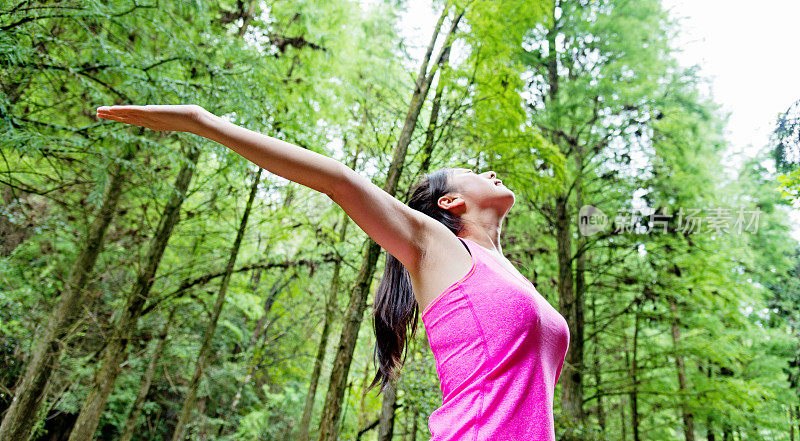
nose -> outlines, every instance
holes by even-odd
[[[494,179],[496,177],[496,173],[493,171],[489,171],[485,173],[489,174],[488,175],[489,180],[490,179]]]

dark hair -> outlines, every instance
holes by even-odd
[[[373,306],[374,328],[376,339],[372,363],[377,366],[377,372],[367,390],[371,390],[380,380],[381,384],[380,394],[389,382],[397,379],[399,370],[405,362],[408,348],[406,343],[409,325],[411,329],[411,339],[415,336],[418,321],[419,309],[413,291],[409,274],[401,262],[387,252],[384,274],[377,290]],[[438,199],[453,190],[448,181],[453,169],[443,168],[422,177],[413,187],[407,204],[411,208],[421,212],[442,223],[456,235],[460,232],[462,225],[461,218],[438,206]]]

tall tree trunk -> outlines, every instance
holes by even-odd
[[[637,308],[634,322],[635,324],[633,343],[633,347],[632,360],[630,366],[630,375],[632,382],[632,388],[630,393],[631,421],[634,441],[640,441],[638,402],[638,345],[639,323],[639,309]],[[626,359],[628,355],[626,351]]]
[[[578,251],[575,260],[575,287],[572,311],[571,313],[573,321],[568,326],[573,330],[568,350],[568,358],[573,370],[570,387],[573,412],[572,416],[580,421],[584,419],[583,400],[583,376],[584,358],[585,296],[586,285],[585,280],[585,271],[586,261],[585,246],[586,238],[580,237],[577,242]],[[582,182],[583,158],[581,146],[579,145],[575,147],[577,153],[575,157],[576,163],[576,207],[581,207],[583,203]],[[568,197],[566,205],[568,206]],[[576,211],[576,219],[578,214]]]
[[[732,441],[732,431],[730,425],[726,422],[723,429],[723,441]]]
[[[559,89],[558,54],[558,49],[556,45],[557,39],[559,32],[559,23],[556,14],[559,7],[559,0],[555,0],[552,4],[553,8],[551,12],[552,26],[548,31],[547,37],[548,45],[548,56],[546,62],[546,66],[548,74],[548,81],[549,85],[548,96],[550,102],[556,104]]]
[[[367,408],[367,397],[368,393],[367,390],[370,380],[370,363],[368,362],[364,364],[363,374],[360,382],[361,394],[359,401],[359,407],[357,415],[357,427],[365,427],[369,418],[373,412]]]
[[[672,315],[671,326],[673,345],[675,352],[675,362],[679,384],[679,391],[681,399],[681,409],[684,426],[684,433],[686,441],[694,441],[694,422],[692,413],[688,410],[685,395],[688,389],[685,368],[684,359],[680,352],[680,332],[678,324],[677,307],[674,298],[670,297],[669,304]]]
[[[411,415],[408,408],[406,408],[404,414],[403,432],[402,437],[402,441],[407,441],[410,428],[409,426],[410,424]]]
[[[335,313],[338,308],[337,299],[341,285],[341,279],[340,272],[342,264],[342,259],[339,255],[334,263],[331,285],[326,301],[324,321],[318,346],[314,366],[309,383],[309,390],[307,394],[302,418],[300,423],[298,441],[309,441],[310,426],[317,389],[326,353],[331,326],[335,319]],[[344,211],[341,215],[341,221],[338,239],[342,243],[346,237],[349,224],[349,218]],[[350,168],[356,168],[361,149],[360,143],[356,152],[349,164]],[[366,110],[362,116],[360,130],[367,126],[367,115]]]
[[[370,239],[367,250],[350,297],[343,327],[331,375],[320,427],[320,441],[335,441],[338,436],[338,427],[349,370],[369,292],[380,250],[380,246]],[[438,21],[432,38],[422,63],[403,128],[400,134],[383,189],[390,195],[395,195],[400,176],[402,172],[407,149],[435,71],[435,67],[430,73],[426,74],[432,51],[449,8],[446,7]],[[458,23],[463,15],[463,10],[453,19],[442,50],[448,50],[452,43]],[[434,65],[440,64],[444,54],[441,51]]]
[[[303,414],[300,425],[299,441],[308,441],[310,425],[313,414],[313,407],[328,343],[330,329],[334,319],[334,314],[337,308],[336,302],[336,298],[339,293],[341,281],[340,272],[342,261],[338,257],[334,264],[334,268],[332,278],[331,285],[326,302],[324,321],[320,339],[317,350],[314,366],[309,383],[309,390],[306,397]],[[349,223],[346,214],[343,214],[342,224],[339,237],[342,241],[346,234],[347,227]]]
[[[380,250],[380,246],[373,246],[370,242],[367,252],[356,280],[355,286],[350,297],[350,303],[345,317],[345,321],[332,371],[320,425],[320,441],[336,441],[338,434],[338,425],[342,407],[342,402],[346,388],[347,375],[351,362],[359,327],[362,319],[374,269]]]
[[[129,145],[120,161],[115,161],[111,166],[110,179],[106,187],[101,205],[91,225],[59,297],[57,305],[50,315],[43,331],[38,337],[22,378],[15,391],[14,397],[0,424],[0,440],[9,441],[26,441],[30,435],[45,394],[46,388],[52,375],[56,370],[67,331],[77,320],[82,301],[82,294],[104,243],[104,236],[117,208],[123,185],[130,171],[123,164],[134,157],[139,148]]]
[[[416,441],[417,434],[418,428],[418,420],[419,410],[417,406],[415,404],[414,409],[412,416],[412,422],[411,437],[410,441]]]
[[[420,169],[420,173],[427,173],[430,167],[432,155],[435,145],[434,138],[444,87],[444,82],[441,77],[443,71],[440,71],[439,81],[438,81],[435,95],[432,102],[432,107],[425,139],[422,149],[423,155],[423,159]],[[392,382],[383,398],[378,437],[378,441],[391,441],[393,434],[397,396],[396,383]],[[442,62],[444,66],[449,58],[449,50],[446,50]],[[409,341],[409,345],[414,344]],[[405,439],[406,434],[402,435]]]
[[[568,324],[570,332],[570,341],[561,376],[561,407],[566,416],[574,421],[580,422],[584,420],[582,375],[583,363],[583,263],[576,269],[575,276],[580,284],[576,290],[574,286],[573,273],[572,232],[569,214],[570,210],[570,195],[569,186],[565,184],[565,191],[555,198],[555,226],[559,272],[558,283],[559,307]],[[552,18],[552,26],[547,33],[548,51],[546,62],[548,85],[547,106],[558,107],[559,81],[559,56],[557,43],[560,30],[559,21],[556,17],[559,1],[553,3]],[[551,140],[553,144],[560,146],[563,142],[556,131]],[[555,111],[554,127],[560,127],[559,112]],[[579,165],[577,172],[580,177],[581,169]],[[579,254],[578,261],[582,258]]]
[[[603,398],[603,393],[601,389],[602,379],[600,370],[599,353],[599,341],[598,334],[596,331],[593,335],[593,368],[596,387],[597,399],[597,412],[598,424],[601,428],[601,432],[605,434],[606,423],[606,419]],[[596,307],[596,300],[595,296],[592,296],[591,306],[592,310],[592,319],[593,323],[597,324]]]
[[[628,425],[625,413],[625,408],[624,397],[620,396],[619,409],[620,407],[620,417],[621,437],[621,441],[627,441],[627,427]],[[626,350],[626,370],[627,368],[627,360],[628,356]]]
[[[143,380],[140,385],[139,391],[124,425],[125,431],[118,441],[130,441],[137,427],[137,421],[141,413],[144,402],[146,397],[149,392],[156,369],[164,348],[165,342],[169,332],[175,312],[175,308],[170,310],[167,320],[162,329],[157,341],[146,370]]]
[[[198,388],[209,357],[211,344],[226,297],[227,290],[244,235],[251,210],[258,188],[263,169],[259,167],[253,179],[248,200],[233,244],[231,248],[230,255],[218,293],[212,316],[203,336],[201,348],[197,359],[194,372],[188,387],[188,391],[172,437],[172,441],[180,441],[184,439],[185,430],[195,406]]]
[[[144,268],[140,273],[115,324],[113,332],[103,352],[101,365],[94,378],[92,387],[69,437],[69,441],[82,441],[91,440],[115,381],[127,356],[127,347],[129,340],[136,330],[138,320],[152,287],[157,270],[173,229],[179,218],[180,208],[183,202],[201,152],[199,148],[191,146],[186,160],[181,167],[174,185],[176,191],[172,192],[162,214],[156,231],[150,242]]]
[[[379,419],[379,428],[377,441],[392,441],[394,426],[397,395],[397,385],[395,381],[390,381],[384,393],[382,405],[381,415]]]
[[[242,14],[242,24],[237,32],[237,37],[241,39],[246,33],[255,15],[255,9],[258,2],[254,0],[250,0],[245,4],[240,2]]]
[[[440,70],[435,93],[432,103],[428,126],[422,148],[422,160],[420,170],[423,173],[427,173],[430,167],[432,160],[433,151],[436,144],[435,137],[441,106],[441,101],[444,91],[445,81],[443,81],[443,76],[449,61],[449,50],[446,50],[442,60],[442,67]]]
[[[713,428],[713,420],[711,415],[709,414],[706,419],[706,433],[707,441],[715,441],[715,434]],[[709,380],[712,376],[712,365],[710,361],[707,364],[707,371],[706,373]]]
[[[558,281],[559,307],[564,315],[570,330],[570,341],[563,368],[561,379],[561,399],[562,409],[569,418],[575,421],[583,420],[582,395],[582,376],[579,370],[582,362],[582,343],[577,341],[582,337],[582,328],[577,321],[576,297],[574,293],[572,264],[573,256],[571,243],[572,237],[571,224],[568,211],[568,195],[561,195],[556,202],[556,221],[557,255],[559,270]]]
[[[728,421],[724,421],[722,425],[723,425],[723,441],[733,441],[734,436],[733,435],[733,428]],[[731,377],[735,374],[732,370],[723,365],[724,366],[720,366],[720,370],[719,374],[724,377]]]

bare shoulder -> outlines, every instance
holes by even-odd
[[[470,271],[472,264],[472,257],[459,238],[441,223],[434,220],[426,225],[422,237],[422,254],[417,268],[410,274],[415,296],[421,312],[446,289],[462,278]]]

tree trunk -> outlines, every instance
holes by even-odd
[[[411,416],[408,408],[406,408],[404,414],[405,420],[404,418],[403,428],[402,441],[407,441],[410,429],[409,424],[410,426],[410,418]]]
[[[732,431],[729,425],[726,423],[723,429],[723,441],[732,441]]]
[[[385,391],[383,399],[378,434],[377,441],[391,441],[393,436],[394,423],[395,419],[395,413],[397,397],[397,385],[395,381],[390,381]]]
[[[356,441],[360,441],[363,435],[367,433],[369,431],[377,427],[380,421],[379,419],[375,419],[372,423],[360,430],[359,430],[355,439]]]
[[[630,367],[630,374],[632,382],[632,388],[630,394],[630,400],[633,437],[634,441],[640,441],[639,424],[638,401],[638,345],[639,323],[639,312],[637,307],[634,323],[635,321],[635,326],[633,342],[633,350],[632,361]],[[626,353],[626,359],[628,354]]]
[[[412,424],[410,441],[416,441],[418,429],[419,409],[415,404],[412,414]]]
[[[572,233],[569,215],[570,207],[569,202],[570,192],[567,188],[555,201],[555,225],[559,274],[558,282],[559,308],[567,321],[570,332],[570,341],[561,376],[561,404],[563,413],[573,421],[580,422],[584,421],[582,372],[583,366],[583,290],[583,262],[579,263],[575,273],[579,283],[577,289],[573,286],[572,251]],[[554,2],[552,14],[553,26],[547,33],[548,49],[546,64],[549,89],[547,99],[549,106],[558,106],[559,80],[559,57],[557,45],[559,25],[556,13],[558,2]],[[561,140],[557,134],[551,140],[554,145],[561,145]],[[558,112],[555,112],[556,118],[554,125],[559,126]],[[578,166],[577,175],[581,175],[581,168]],[[583,258],[579,254],[578,261]]]
[[[11,441],[26,441],[30,435],[45,394],[46,387],[57,366],[67,331],[77,320],[81,306],[82,294],[103,246],[105,233],[116,211],[123,185],[127,179],[129,171],[123,164],[134,157],[138,148],[130,146],[119,162],[115,161],[111,167],[110,178],[99,210],[88,231],[78,255],[70,270],[68,278],[60,294],[57,305],[50,315],[42,334],[38,337],[22,378],[15,391],[14,397],[0,424],[0,440]]]
[[[332,288],[326,301],[325,316],[320,339],[318,346],[314,365],[309,384],[309,390],[306,397],[302,419],[300,425],[300,433],[298,439],[301,441],[308,441],[310,425],[313,414],[313,407],[316,396],[316,393],[326,352],[331,325],[334,319],[334,314],[336,310],[336,296],[338,295],[340,287],[340,277],[341,259],[337,259],[335,263],[331,284]],[[347,219],[343,219],[343,225],[340,231],[342,237],[345,233],[348,223]]]
[[[435,93],[432,103],[428,126],[426,133],[426,137],[422,147],[422,160],[420,170],[423,173],[427,173],[431,164],[433,151],[436,144],[435,140],[435,136],[441,105],[441,101],[444,91],[445,82],[442,77],[449,60],[449,49],[444,54],[442,61],[442,67],[440,70]]]
[[[679,384],[679,392],[681,399],[681,409],[684,426],[684,432],[686,441],[694,441],[694,422],[692,413],[688,410],[685,395],[688,389],[683,356],[679,354],[680,336],[680,331],[678,326],[677,307],[674,298],[670,297],[669,304],[672,315],[671,326],[674,350],[676,351],[675,360]]]
[[[722,423],[723,427],[722,431],[723,433],[723,441],[733,441],[734,436],[733,435],[733,428],[728,421]],[[724,377],[731,377],[735,374],[733,371],[725,366],[720,366],[720,374]]]
[[[584,358],[585,294],[586,287],[585,275],[586,256],[584,246],[587,238],[579,236],[577,243],[578,251],[575,257],[576,262],[575,269],[575,288],[572,312],[573,321],[569,325],[570,329],[574,329],[569,345],[568,354],[569,363],[574,369],[571,381],[571,398],[575,403],[571,405],[575,410],[572,416],[582,421],[585,415],[582,405],[583,401],[583,376]],[[583,158],[581,146],[576,146],[576,196],[576,208],[583,206],[582,180]]]
[[[341,281],[340,271],[342,264],[342,257],[337,257],[334,266],[331,282],[331,287],[326,301],[324,321],[318,346],[314,366],[309,383],[309,390],[307,394],[299,430],[299,441],[309,441],[311,419],[313,414],[313,408],[320,376],[326,353],[331,325],[335,319],[335,313],[338,308],[337,303],[337,297],[340,291]],[[349,224],[349,218],[344,211],[341,215],[341,224],[339,228],[339,243],[345,240]],[[348,166],[354,169],[357,167],[357,161],[361,151],[360,145]],[[367,120],[365,111],[362,117],[361,131],[366,126]]]
[[[549,30],[547,35],[548,45],[548,55],[546,63],[548,74],[548,81],[549,85],[548,96],[550,102],[555,103],[558,95],[559,87],[558,58],[558,53],[556,45],[557,37],[559,32],[558,21],[556,17],[556,10],[558,7],[558,2],[557,0],[553,2],[552,20],[553,26]]]
[[[361,323],[375,265],[378,259],[380,247],[370,242],[353,290],[351,295],[345,322],[340,339],[334,363],[320,425],[320,441],[336,441],[338,434],[338,421],[341,413],[347,378],[358,333],[358,329]]]
[[[118,441],[130,441],[137,427],[137,421],[141,413],[143,404],[148,393],[157,367],[158,362],[162,354],[164,346],[175,312],[175,307],[169,313],[166,323],[165,323],[159,336],[149,362],[137,396],[134,402],[124,425],[125,429],[123,434]]]
[[[711,415],[709,414],[706,419],[706,431],[707,441],[715,441],[715,434],[713,428],[713,420]],[[706,373],[709,380],[712,376],[712,366],[710,360],[707,364],[707,371]]]
[[[150,242],[145,264],[115,324],[113,332],[103,352],[101,365],[94,378],[93,385],[69,437],[69,441],[84,441],[92,439],[109,394],[126,358],[128,341],[135,332],[140,315],[151,290],[157,270],[173,229],[179,218],[180,208],[183,202],[201,152],[200,148],[190,147],[187,159],[180,168],[174,187],[176,191],[172,193],[164,209],[156,231]]]
[[[210,354],[210,348],[220,315],[225,301],[227,290],[247,225],[248,220],[257,191],[263,169],[258,167],[251,186],[248,200],[232,247],[224,276],[219,289],[215,305],[210,322],[203,336],[201,348],[196,363],[194,373],[188,387],[188,392],[173,433],[172,441],[183,441],[186,426],[194,409],[199,385]]]
[[[360,386],[362,391],[360,396],[357,423],[357,427],[364,427],[371,414],[372,414],[371,409],[367,409],[367,396],[368,394],[367,389],[370,382],[370,363],[368,362],[364,364],[363,374]]]
[[[344,323],[330,379],[321,421],[319,441],[336,441],[338,436],[338,427],[349,370],[369,292],[381,246],[369,239],[367,249],[349,301]],[[449,8],[445,8],[437,23],[436,28],[422,63],[403,128],[400,134],[383,189],[390,195],[395,195],[408,147],[435,70],[426,75],[428,65],[434,45]],[[463,15],[463,11],[454,18],[446,38],[443,50],[449,49],[459,22]],[[441,63],[444,53],[440,52],[435,64]]]
[[[561,399],[562,409],[568,418],[577,421],[583,421],[582,396],[582,376],[579,370],[582,362],[582,344],[578,341],[582,336],[582,325],[578,323],[577,304],[573,288],[572,253],[571,241],[572,235],[571,224],[568,212],[568,195],[561,195],[556,203],[556,219],[557,253],[559,272],[558,286],[559,300],[559,307],[564,315],[570,330],[570,341],[561,377]]]
[[[596,331],[593,335],[593,368],[596,387],[597,399],[597,412],[598,424],[601,430],[601,433],[605,433],[606,423],[606,419],[603,398],[603,394],[601,390],[602,379],[600,370],[599,353],[599,341],[598,334]],[[592,310],[592,320],[597,325],[596,306],[595,296],[592,296],[591,306]]]
[[[620,417],[621,437],[621,441],[627,441],[627,426],[628,426],[625,413],[625,408],[624,397],[620,396],[619,409],[620,407]],[[627,350],[626,352],[626,369],[627,367]]]

